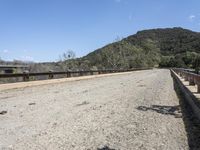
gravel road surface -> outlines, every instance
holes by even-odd
[[[174,90],[173,83],[169,70],[155,70],[138,71],[130,73],[125,73],[113,76],[109,76],[76,81],[68,81],[60,83],[51,84],[0,91],[0,149],[4,150],[54,150],[58,149],[65,150],[108,150],[110,149],[121,150],[182,150],[189,149],[188,144],[187,135],[179,106],[179,100]]]

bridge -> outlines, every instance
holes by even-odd
[[[199,94],[198,88],[199,82],[198,76],[185,70],[175,69],[170,71],[169,69],[150,69],[144,70],[109,71],[102,73],[90,73],[85,76],[86,72],[77,77],[55,79],[25,82],[2,84],[0,86],[0,149],[46,149],[76,149],[80,150],[89,149],[97,149],[101,150],[118,149],[122,150],[133,149],[164,149],[168,150],[181,149],[196,149],[200,148],[200,123],[197,116],[193,113],[193,109],[181,92],[193,94],[197,98]],[[48,72],[45,76],[49,77]]]

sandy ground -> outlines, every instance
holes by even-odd
[[[174,90],[172,79],[168,70],[147,70],[112,76],[108,76],[70,82],[66,82],[14,89],[6,90],[0,92],[0,112],[4,111],[0,116],[0,149],[39,150],[53,150],[57,149],[74,150],[88,150],[105,149],[135,150],[139,149],[144,150],[181,150],[188,149],[187,137],[179,106],[179,101]]]

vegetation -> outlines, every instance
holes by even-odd
[[[169,28],[165,29],[157,29],[147,30],[141,31],[136,34],[116,42],[108,45],[89,54],[82,59],[89,61],[90,66],[95,66],[98,68],[126,68],[149,67],[177,67],[198,68],[200,65],[200,33],[195,32],[188,30],[180,28]]]

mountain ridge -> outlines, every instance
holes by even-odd
[[[82,58],[90,61],[92,66],[102,67],[101,65],[97,65],[104,59],[97,57],[104,57],[105,60],[109,60],[109,56],[113,58],[103,67],[115,68],[147,67],[159,66],[164,67],[194,67],[194,60],[189,60],[193,55],[196,59],[200,52],[200,33],[192,31],[188,29],[184,29],[180,27],[176,27],[172,28],[161,28],[138,31],[136,34],[128,36],[120,41],[109,44],[92,52]],[[122,56],[120,52],[125,51],[128,57],[125,58],[127,64],[123,65],[118,64],[114,65],[114,62],[109,64],[109,62],[112,60],[118,59],[118,62],[122,61],[116,57],[118,56],[112,56],[112,53],[116,53],[116,55]],[[138,49],[141,53],[139,54],[137,50],[130,55],[128,54],[126,49],[128,45],[129,49],[129,52],[134,51],[133,49]],[[147,59],[143,59],[143,62],[137,62],[138,60],[137,56],[140,58],[144,58],[148,57],[149,61],[144,61]],[[134,58],[133,58],[134,54],[138,55]],[[130,61],[132,55],[132,65]],[[124,50],[118,50],[122,48]],[[97,59],[97,62],[93,61]]]

